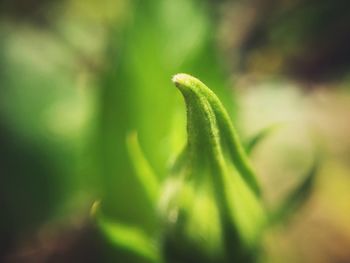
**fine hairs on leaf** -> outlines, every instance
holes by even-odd
[[[173,81],[183,96],[187,110],[187,145],[176,163],[176,171],[167,178],[163,189],[161,214],[165,225],[164,234],[166,257],[169,262],[176,261],[185,263],[194,262],[210,263],[215,262],[230,262],[234,261],[255,262],[255,253],[259,246],[260,239],[266,220],[265,210],[261,200],[259,187],[244,150],[227,112],[215,94],[204,84],[199,80],[187,74],[178,74],[173,77]]]
[[[231,146],[228,151],[233,161],[237,168],[242,174],[247,183],[249,184],[256,194],[260,195],[260,189],[259,184],[249,162],[246,154],[242,145],[239,140],[238,135],[235,129],[232,124],[231,120],[227,112],[220,101],[214,93],[203,83],[199,80],[187,74],[181,73],[175,75],[172,79],[176,86],[185,94],[181,88],[182,87],[190,87],[194,90],[198,91],[198,94],[206,99],[210,105],[216,117],[218,127],[223,135],[222,138],[224,140],[223,143],[226,143]]]

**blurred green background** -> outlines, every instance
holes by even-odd
[[[0,0],[0,261],[9,262],[145,262],[124,249],[115,248],[100,235],[89,218],[89,210],[95,200],[102,200],[105,213],[121,222],[140,227],[150,234],[158,228],[152,205],[137,177],[126,147],[126,137],[136,130],[143,152],[160,180],[166,176],[171,161],[185,144],[185,112],[181,97],[170,82],[171,76],[182,71],[202,79],[223,101],[243,139],[248,139],[262,129],[277,124],[282,126],[259,145],[251,157],[264,190],[264,197],[271,207],[297,182],[310,163],[316,147],[323,157],[314,192],[304,208],[289,224],[269,232],[265,239],[266,262],[350,262],[350,94],[350,6],[346,0],[220,1],[178,0],[129,1],[123,0],[80,1],[76,0]]]

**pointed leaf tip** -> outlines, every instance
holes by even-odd
[[[183,73],[177,73],[179,74],[175,74],[172,78],[172,82],[177,86],[181,84],[184,84],[190,77],[191,79],[191,76],[187,74]]]
[[[253,170],[250,164],[246,153],[231,122],[231,120],[226,110],[219,99],[214,92],[207,87],[202,81],[188,74],[180,73],[173,76],[172,81],[184,96],[186,101],[187,107],[191,107],[194,111],[189,111],[192,116],[194,112],[204,111],[207,113],[201,116],[207,116],[208,120],[213,119],[215,122],[214,126],[219,129],[222,145],[228,145],[229,149],[228,150],[231,159],[245,180],[258,197],[261,195],[260,187]],[[200,125],[194,125],[194,121],[187,121],[188,125],[199,127]],[[205,130],[205,125],[201,125],[203,127],[196,130],[202,131]],[[198,137],[198,132],[194,132],[194,137]],[[193,118],[197,121],[201,118]],[[190,134],[193,128],[188,130]]]
[[[200,80],[188,74],[184,73],[180,73],[173,76],[172,81],[176,86],[177,87],[181,89],[182,88],[189,88],[191,89],[202,86],[206,86]]]

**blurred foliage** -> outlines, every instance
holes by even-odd
[[[236,70],[251,73],[286,74],[300,80],[311,82],[318,82],[334,80],[338,80],[348,75],[350,55],[346,45],[350,37],[350,31],[349,27],[350,19],[349,2],[345,0],[315,0],[278,1],[270,0],[252,0],[243,2],[237,1],[228,2],[226,15],[229,19],[225,23],[232,34],[223,40],[231,52],[235,54],[233,59]]]
[[[148,171],[157,175],[161,181],[168,172],[168,164],[183,147],[185,140],[184,110],[179,97],[171,86],[169,79],[175,72],[187,72],[199,77],[214,90],[233,119],[239,122],[239,132],[256,135],[248,145],[254,145],[260,136],[264,139],[252,153],[253,159],[259,159],[259,155],[268,156],[258,168],[267,189],[275,188],[277,182],[293,177],[287,167],[305,172],[309,159],[294,148],[307,148],[310,141],[278,148],[273,146],[267,155],[261,153],[265,146],[265,135],[257,131],[278,123],[281,116],[290,114],[297,119],[311,118],[320,132],[313,136],[322,143],[327,158],[334,158],[326,164],[328,174],[333,174],[335,186],[340,181],[347,185],[348,159],[347,121],[349,52],[347,46],[349,38],[349,8],[346,0],[250,1],[235,1],[163,0],[149,1],[104,0],[100,1],[0,0],[0,209],[0,258],[20,250],[22,241],[36,235],[43,225],[65,221],[67,226],[72,224],[71,217],[84,217],[93,201],[102,198],[102,210],[110,220],[118,220],[122,227],[139,226],[146,236],[157,229],[158,222],[153,212],[154,206],[140,182],[140,173],[132,164],[141,160]],[[336,91],[294,95],[298,87],[291,92],[287,83],[275,77],[288,76],[311,83],[331,80],[337,83],[320,87],[331,87]],[[121,257],[126,262],[143,262],[123,249],[117,250],[104,244],[100,252],[88,248],[106,261]],[[334,206],[327,203],[326,208],[335,211],[336,222],[345,222],[348,209],[342,198],[345,191],[330,191],[334,194]],[[280,137],[278,131],[266,136],[267,146],[275,138],[291,139],[293,144],[300,136],[292,132]],[[268,173],[285,174],[282,178],[271,182],[263,176]],[[239,98],[229,90],[233,77],[240,93]],[[251,100],[246,109],[237,104],[248,94]],[[285,155],[289,156],[286,167],[276,165]],[[132,143],[134,131],[138,134],[139,144]],[[86,241],[96,238],[96,234],[86,237]],[[273,77],[261,80],[260,75]],[[65,242],[58,239],[54,246]],[[325,189],[333,184],[323,183]],[[263,85],[277,89],[264,89]],[[306,114],[305,104],[311,112]]]
[[[150,162],[159,176],[166,176],[166,163],[170,153],[176,153],[180,147],[179,142],[183,135],[177,133],[173,128],[183,122],[183,117],[177,113],[179,111],[173,89],[166,89],[169,85],[169,76],[178,71],[187,71],[199,74],[211,65],[218,63],[211,31],[211,26],[205,15],[207,7],[202,3],[196,6],[191,1],[161,1],[157,3],[139,3],[128,7],[133,9],[132,15],[125,23],[125,29],[120,32],[110,33],[111,37],[106,56],[110,57],[111,64],[107,66],[100,80],[102,84],[101,99],[100,134],[98,143],[101,147],[99,154],[103,168],[102,174],[105,178],[106,193],[113,196],[105,198],[112,202],[106,205],[111,210],[116,209],[115,200],[127,198],[132,195],[136,205],[132,207],[126,203],[121,203],[116,212],[120,216],[131,222],[142,217],[142,224],[147,224],[147,218],[149,207],[144,201],[145,194],[133,178],[134,171],[128,156],[125,141],[128,133],[135,130],[139,133],[140,142]],[[205,74],[207,80],[218,88],[220,94],[226,93],[223,74],[219,66],[212,70],[209,74]],[[118,44],[118,38],[122,39],[118,49],[114,49]],[[227,101],[231,97],[226,94]]]
[[[6,157],[1,195],[3,204],[2,232],[6,231],[8,235],[2,235],[3,242],[7,244],[29,234],[46,221],[72,213],[78,213],[96,197],[103,197],[105,209],[112,216],[129,223],[142,225],[149,229],[154,229],[156,223],[142,188],[135,179],[134,173],[126,147],[127,133],[138,131],[143,146],[159,175],[164,177],[166,169],[165,165],[172,148],[180,148],[179,142],[183,135],[176,132],[171,134],[172,127],[184,121],[177,112],[177,103],[171,89],[166,88],[170,85],[169,77],[175,72],[184,70],[200,74],[211,68],[205,79],[219,90],[230,103],[230,99],[218,53],[216,51],[212,20],[209,16],[209,7],[206,2],[186,1],[164,1],[151,2],[135,1],[105,1],[97,6],[92,0],[83,6],[77,1],[67,1],[58,7],[52,3],[36,2],[42,11],[41,17],[48,22],[37,24],[36,14],[28,12],[23,24],[17,17],[22,18],[22,10],[19,3],[2,2],[7,11],[1,22],[1,90],[2,156]],[[35,21],[31,25],[25,21]]]

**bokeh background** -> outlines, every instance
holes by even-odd
[[[0,0],[0,262],[146,262],[126,249],[115,247],[100,234],[88,214],[94,200],[103,200],[103,210],[112,218],[143,229],[148,234],[159,228],[152,206],[135,174],[126,146],[126,137],[136,130],[144,153],[160,180],[166,176],[171,162],[185,144],[185,111],[181,97],[171,83],[171,76],[179,72],[189,73],[199,78],[215,91],[227,108],[243,140],[247,140],[264,128],[278,126],[252,153],[252,160],[263,188],[265,201],[272,207],[301,179],[316,154],[323,157],[310,199],[286,224],[270,231],[264,240],[265,262],[350,262],[350,4],[345,0],[222,0],[218,1],[178,0],[129,1],[125,0]]]

